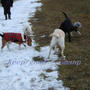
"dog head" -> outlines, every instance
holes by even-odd
[[[80,22],[74,22],[73,25],[74,30],[80,35],[81,35],[80,31],[77,29],[79,28],[83,27],[82,26]]]
[[[24,38],[28,46],[31,46],[32,44],[32,40],[30,36],[28,36],[24,35]]]
[[[24,26],[23,33],[24,31],[24,35],[30,36],[31,30],[31,28],[29,24],[25,24]]]
[[[31,46],[32,44],[32,40],[30,36],[31,32],[32,32],[31,29],[30,25],[27,23],[25,24],[24,25],[23,31],[24,35],[24,39],[26,40],[28,46]]]

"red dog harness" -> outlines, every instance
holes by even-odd
[[[21,33],[4,33],[4,36],[5,40],[15,42],[23,42]]]

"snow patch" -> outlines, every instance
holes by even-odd
[[[38,63],[33,60],[33,57],[39,56],[44,57],[45,61],[47,58],[49,50],[49,46],[41,47],[41,48],[40,52],[36,51],[34,48],[37,44],[33,38],[33,43],[31,47],[27,46],[26,48],[22,45],[20,51],[18,45],[13,43],[10,46],[11,51],[8,50],[7,47],[4,47],[3,52],[0,51],[0,90],[37,90],[48,90],[48,88],[54,88],[56,90],[64,90],[67,88],[63,87],[63,84],[61,80],[57,80],[58,77],[57,64],[54,63],[54,59],[55,61],[58,57],[55,55],[53,55],[54,51],[52,52],[51,56],[52,61],[44,62],[40,62]],[[0,7],[0,33],[3,32],[16,32],[23,33],[23,30],[24,24],[28,22],[28,19],[34,15],[37,8],[38,7],[39,7],[43,4],[39,3],[41,2],[37,3],[38,0],[19,0],[15,2],[14,3],[12,10],[12,19],[10,20],[4,20],[3,9],[4,8]],[[54,71],[50,72],[46,72],[47,69],[51,69]],[[46,77],[45,79],[40,76],[43,73]],[[2,45],[1,40],[1,36],[0,39],[0,46]],[[32,34],[34,33],[32,32],[31,32]]]

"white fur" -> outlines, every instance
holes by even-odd
[[[29,24],[25,24],[23,30],[24,35],[23,34],[22,37],[23,41],[24,39],[24,37],[23,36],[25,35],[30,36],[31,28]]]
[[[74,33],[70,32],[71,36],[73,36],[73,34]]]
[[[52,38],[50,45],[50,49],[48,58],[50,58],[50,56],[52,48],[58,45],[60,46],[61,50],[61,54],[64,58],[65,56],[64,55],[65,43],[65,33],[60,29],[55,29],[53,33],[49,35],[53,37]]]
[[[24,27],[24,29],[23,30],[25,35],[30,35],[31,29],[30,25],[29,24],[25,24]]]
[[[81,35],[80,31],[77,31],[78,34]]]

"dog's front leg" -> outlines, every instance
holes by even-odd
[[[21,44],[19,44],[19,50],[21,50]]]
[[[7,47],[10,52],[9,43],[7,43]]]
[[[26,49],[26,46],[23,42],[23,44]]]
[[[7,42],[7,47],[10,52],[9,44],[12,42]]]
[[[77,31],[78,34],[81,35],[80,31]]]
[[[74,36],[72,32],[70,32],[71,36]]]

